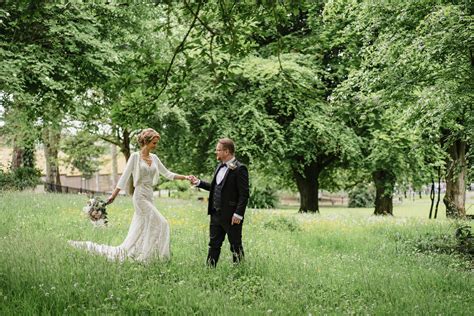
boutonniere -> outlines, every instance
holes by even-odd
[[[233,162],[231,162],[227,164],[227,167],[231,170],[235,170],[237,167],[237,165]]]

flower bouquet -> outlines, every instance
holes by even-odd
[[[97,197],[95,197],[89,200],[88,200],[87,204],[83,209],[84,212],[88,215],[91,222],[96,226],[106,226],[108,222],[107,217],[106,207],[107,203],[101,199]]]

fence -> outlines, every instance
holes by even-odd
[[[98,195],[104,195],[108,194],[107,192],[90,190],[82,188],[77,188],[73,187],[63,186],[52,183],[48,183],[44,182],[44,188],[46,192],[65,193],[77,194]]]

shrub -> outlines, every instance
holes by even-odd
[[[39,170],[35,168],[27,167],[22,167],[6,172],[0,170],[0,190],[23,190],[27,188],[32,188],[40,183],[40,178],[41,174]]]
[[[397,240],[402,242],[408,249],[419,253],[434,254],[443,254],[454,255],[459,254],[465,257],[471,265],[474,259],[474,237],[471,231],[471,226],[461,223],[455,223],[454,233],[444,232],[429,232],[422,235],[418,235],[414,237],[398,237]]]
[[[293,218],[289,218],[281,216],[277,216],[272,218],[268,221],[263,224],[263,227],[269,229],[280,231],[288,231],[292,232],[301,230],[299,223]]]
[[[190,198],[192,194],[190,190],[190,186],[189,182],[185,181],[167,181],[162,183],[155,187],[155,189],[164,190],[169,190],[169,197],[184,199],[188,199]]]
[[[457,240],[457,250],[461,253],[467,256],[472,260],[474,259],[474,236],[471,231],[471,226],[469,225],[458,225],[455,231],[455,236]]]
[[[159,185],[159,189],[163,189],[173,191],[184,192],[189,190],[190,186],[189,182],[185,181],[167,181],[160,184]]]
[[[349,208],[364,207],[373,207],[375,202],[375,193],[372,187],[368,185],[364,184],[360,184],[351,189],[348,195],[349,197]]]
[[[258,183],[258,182],[251,185],[250,190],[249,207],[254,208],[274,208],[278,201],[277,190],[269,184],[265,183]]]
[[[0,189],[3,190],[8,189],[10,185],[11,181],[11,174],[9,173],[4,172],[1,168],[0,170]]]

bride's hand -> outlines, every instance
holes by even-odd
[[[106,203],[107,205],[112,204],[115,198],[115,196],[111,195],[110,194],[109,198],[108,198]]]
[[[199,180],[196,176],[192,175],[190,175],[189,174],[188,179],[190,182],[190,184],[195,185],[197,184]]]

